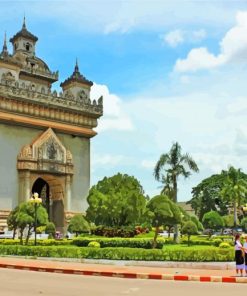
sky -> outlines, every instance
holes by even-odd
[[[182,152],[190,154],[197,163],[200,171],[191,175],[189,179],[179,178],[178,201],[188,201],[191,197],[191,189],[204,179],[232,165],[246,172],[247,166],[247,2],[234,0],[211,1],[195,0],[134,0],[124,1],[120,0],[60,1],[35,0],[23,1],[0,0],[0,35],[3,39],[5,30],[9,39],[21,29],[24,13],[28,30],[39,38],[35,54],[46,61],[52,71],[59,70],[59,82],[54,84],[54,89],[59,90],[59,86],[73,71],[77,57],[81,73],[94,83],[91,93],[93,99],[104,95],[104,116],[100,119],[97,129],[98,135],[91,140],[91,184],[95,184],[105,176],[111,176],[119,172],[135,176],[140,182],[146,194],[151,197],[159,193],[161,184],[155,181],[153,173],[155,165],[162,153],[168,152],[175,141],[182,145]],[[10,52],[12,47],[8,44]]]

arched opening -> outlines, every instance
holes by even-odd
[[[50,220],[50,187],[48,183],[44,180],[42,178],[38,178],[34,183],[32,187],[32,194],[36,192],[37,193],[38,193],[40,198],[42,198],[42,204],[46,209]]]

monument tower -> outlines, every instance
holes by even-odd
[[[10,211],[21,202],[28,200],[34,192],[38,192],[51,220],[55,223],[57,230],[63,231],[66,225],[66,219],[75,213],[84,212],[87,206],[86,199],[90,184],[90,139],[97,134],[93,129],[97,126],[97,120],[103,113],[103,101],[102,97],[92,102],[90,98],[90,90],[93,84],[80,73],[77,61],[72,75],[61,84],[62,90],[59,94],[51,89],[54,82],[58,81],[58,72],[52,72],[46,63],[36,55],[36,45],[38,38],[28,31],[24,17],[22,29],[10,39],[13,47],[13,54],[9,53],[5,34],[4,42],[0,58],[0,227],[6,225],[6,218]]]

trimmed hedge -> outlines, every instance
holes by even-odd
[[[233,248],[224,249],[213,247],[200,248],[188,247],[181,248],[173,247],[175,248],[154,249],[146,250],[148,249],[125,248],[93,248],[85,247],[85,248],[57,246],[25,246],[17,245],[13,246],[9,245],[0,245],[0,255],[11,255],[28,256],[45,257],[68,258],[79,258],[98,259],[121,260],[134,260],[157,261],[185,261],[198,262],[215,261],[213,262],[222,261],[234,261],[234,252]]]
[[[71,245],[72,243],[72,241],[70,240],[62,240],[48,239],[44,239],[42,240],[37,240],[37,245],[44,246],[62,246]],[[0,245],[16,245],[20,244],[20,240],[18,239],[12,240],[14,239],[0,239]],[[28,245],[30,246],[34,245],[34,241],[32,238],[30,241],[29,239]],[[25,243],[25,238],[24,240],[24,245]]]
[[[139,239],[141,238],[92,238],[78,237],[73,239],[72,244],[76,246],[83,247],[87,247],[90,242],[93,241],[97,242],[100,244],[101,248],[112,247],[134,248],[152,249],[153,239],[145,238]],[[163,238],[158,238],[157,241],[157,249],[162,249],[164,245],[165,241]]]

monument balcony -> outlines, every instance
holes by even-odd
[[[90,99],[84,101],[82,100],[65,97],[64,92],[58,95],[56,91],[43,93],[33,90],[30,85],[20,85],[18,81],[9,81],[1,79],[0,84],[0,120],[5,121],[10,121],[14,120],[28,125],[52,127],[67,132],[75,134],[82,134],[88,137],[93,137],[96,133],[93,129],[97,126],[97,120],[103,113],[103,101],[101,96],[98,101],[94,100],[92,103]]]

